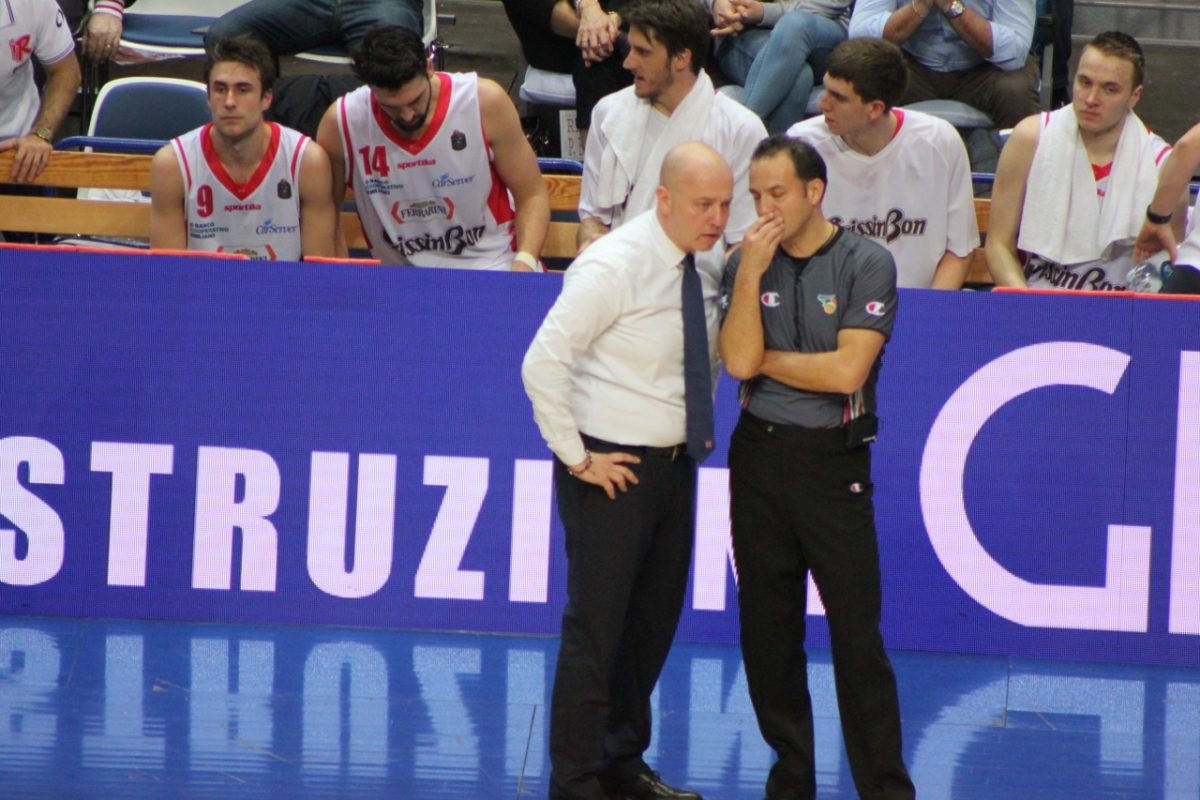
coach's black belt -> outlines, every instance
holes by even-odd
[[[620,444],[600,439],[583,433],[581,437],[587,449],[598,452],[623,452],[642,457],[667,458],[674,461],[686,454],[686,443],[681,443],[669,446],[653,446]]]

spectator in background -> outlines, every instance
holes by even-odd
[[[1009,128],[1038,110],[1039,65],[1030,52],[1036,19],[1036,0],[857,0],[850,23],[849,37],[881,37],[902,47],[910,68],[909,84],[901,105],[932,99],[959,100],[988,114],[998,128]]]
[[[816,148],[828,167],[829,178],[822,209],[832,222],[884,245],[895,258],[899,287],[961,289],[973,254],[980,241],[973,200],[967,152],[957,131],[948,123],[931,115],[893,107],[904,93],[906,70],[903,55],[895,45],[880,39],[852,39],[838,46],[828,60],[821,106],[823,116],[801,121],[787,132]]]
[[[96,64],[104,63],[115,57],[118,51],[123,32],[123,19],[125,8],[132,5],[136,0],[95,0],[91,12],[81,24],[87,4],[84,0],[64,0],[61,4],[67,16],[68,22],[72,30],[79,30],[82,55],[89,61]]]
[[[1002,151],[994,185],[986,250],[988,266],[997,285],[1101,291],[1124,290],[1133,261],[1134,242],[1154,196],[1160,169],[1171,147],[1149,130],[1133,111],[1142,94],[1146,59],[1135,39],[1117,31],[1097,35],[1084,49],[1074,79],[1072,104],[1050,113],[1037,114],[1019,122]],[[1186,208],[1187,191],[1178,191],[1171,201],[1161,198],[1166,217],[1174,217],[1175,237],[1181,235]]]
[[[539,69],[572,75],[575,91],[577,128],[585,141],[595,104],[603,97],[629,85],[632,79],[621,63],[628,51],[626,39],[620,30],[622,22],[620,12],[625,0],[527,0],[503,0],[504,8],[520,42],[523,54],[530,65]]]
[[[708,13],[698,0],[638,0],[625,9],[629,30],[630,53],[624,63],[633,75],[634,85],[604,98],[595,108],[595,123],[589,131],[579,209],[581,222],[577,242],[581,251],[593,241],[637,215],[654,207],[659,172],[667,152],[682,141],[699,140],[716,150],[733,170],[735,185],[733,205],[724,238],[709,251],[697,254],[696,263],[714,295],[719,284],[725,246],[737,243],[756,215],[747,188],[750,153],[767,134],[759,117],[725,95],[716,93],[703,67],[710,44]]]
[[[245,36],[214,43],[205,64],[204,75],[213,122],[183,135],[159,150],[152,163],[150,179],[152,202],[150,238],[152,248],[242,253],[258,259],[299,261],[302,256],[332,256],[336,218],[331,196],[331,173],[328,155],[301,133],[262,119],[271,102],[275,70],[272,56],[262,43]]]
[[[275,56],[294,54],[324,45],[339,44],[352,51],[356,48],[369,28],[376,25],[397,25],[408,29],[420,36],[424,32],[421,0],[253,0],[225,13],[211,25],[205,36],[206,48],[218,40],[249,32],[263,41]]]
[[[74,42],[63,12],[53,0],[7,0],[0,8],[0,31],[9,47],[0,50],[0,151],[12,150],[15,154],[10,179],[17,183],[29,183],[42,172],[49,160],[54,133],[68,112],[81,81],[80,67],[74,53]],[[48,75],[40,97],[34,81],[33,63],[36,58]]]
[[[472,73],[435,73],[419,35],[400,26],[378,26],[369,31],[354,54],[353,71],[366,85],[337,100],[327,111],[318,130],[318,141],[332,158],[334,203],[340,208],[346,187],[352,184],[359,217],[372,255],[385,263],[414,266],[526,271],[540,271],[539,257],[548,229],[550,212],[548,192],[512,101],[500,85]]]
[[[716,51],[717,60],[726,77],[743,86],[740,102],[761,117],[770,133],[782,132],[805,117],[809,97],[815,82],[823,74],[825,59],[835,46],[846,39],[851,0],[783,0],[765,3],[758,0],[711,0],[712,15],[716,26],[712,34],[722,37]]]

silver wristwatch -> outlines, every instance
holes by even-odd
[[[966,10],[962,0],[953,0],[945,12],[945,16],[949,19],[955,19],[961,16]]]

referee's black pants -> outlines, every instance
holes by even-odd
[[[558,511],[565,530],[567,559],[567,597],[550,712],[550,798],[605,798],[598,778],[602,771],[614,777],[630,777],[648,769],[641,757],[651,740],[650,697],[669,651],[683,605],[693,546],[696,465],[686,454],[675,458],[644,454],[641,448],[605,444],[585,436],[585,441],[592,452],[618,450],[641,455],[641,464],[631,466],[640,481],[611,501],[601,488],[576,480],[556,459],[555,476]]]
[[[880,635],[881,591],[868,446],[847,450],[841,429],[815,429],[769,424],[744,412],[733,435],[729,455],[733,547],[737,569],[741,641],[750,694],[762,735],[779,756],[766,782],[768,797],[810,800],[816,795],[812,709],[807,680],[807,661],[804,648],[807,574],[811,571],[824,604],[831,638],[834,674],[843,735],[850,767],[859,796],[865,800],[908,800],[916,795],[902,758],[900,721],[896,681]]]

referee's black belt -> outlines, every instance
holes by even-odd
[[[743,409],[739,418],[739,424],[746,425],[779,437],[784,440],[799,443],[840,445],[844,442],[845,434],[843,427],[827,428],[814,428],[798,425],[773,422],[762,419]]]
[[[623,452],[641,457],[664,458],[674,461],[686,454],[686,442],[668,446],[627,445],[604,440],[585,434],[581,434],[582,441],[588,450],[598,452]]]

